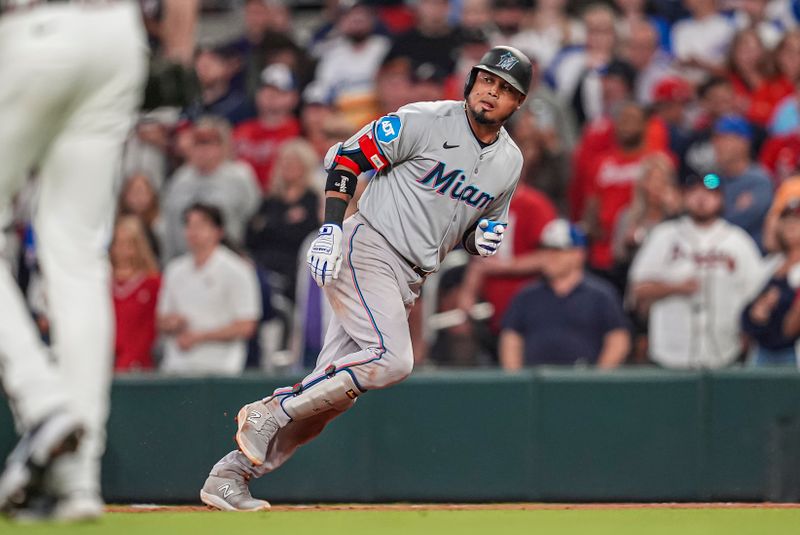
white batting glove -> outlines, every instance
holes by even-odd
[[[481,219],[475,233],[475,242],[476,248],[479,254],[484,257],[488,257],[494,255],[501,244],[506,225],[495,221],[491,221],[487,219]]]
[[[307,262],[312,275],[318,286],[322,287],[338,277],[342,260],[342,229],[336,224],[325,224],[320,229],[317,238],[312,242],[307,255]]]

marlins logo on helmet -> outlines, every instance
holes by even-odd
[[[505,52],[500,58],[496,66],[504,70],[509,71],[519,62],[519,59],[510,52]]]

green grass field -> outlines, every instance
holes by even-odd
[[[189,512],[110,513],[97,523],[74,525],[41,524],[35,525],[16,525],[0,519],[0,534],[7,535],[84,535],[99,534],[110,535],[178,535],[182,534],[203,535],[309,535],[408,535],[425,534],[448,535],[502,535],[509,534],[574,535],[711,535],[779,535],[800,533],[800,509],[775,509],[765,508],[743,509],[671,509],[618,509],[540,510],[387,510],[320,511],[288,510],[249,514]]]

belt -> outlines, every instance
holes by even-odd
[[[354,215],[362,220],[374,231],[381,236],[398,256],[418,275],[424,279],[433,272],[425,270],[419,266],[413,263],[391,246],[391,242],[371,224],[367,218],[358,210]]]
[[[415,273],[424,279],[433,272],[431,271],[427,271],[411,262],[403,256],[398,254],[409,266]]]

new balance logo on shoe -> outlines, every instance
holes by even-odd
[[[257,424],[257,420],[262,417],[262,416],[263,415],[256,411],[251,411],[251,412],[246,420],[253,424]]]
[[[233,492],[230,487],[230,484],[226,484],[219,487],[218,490],[222,495],[226,500]]]

